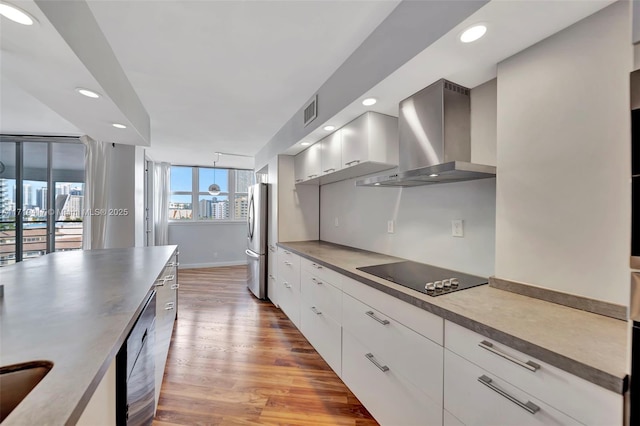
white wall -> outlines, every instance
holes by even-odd
[[[496,276],[625,305],[629,297],[630,187],[629,73],[632,69],[632,51],[628,2],[618,2],[508,59],[498,65],[497,187]]]
[[[495,179],[408,188],[385,188],[355,187],[354,179],[321,186],[321,239],[327,241],[382,253],[487,277],[493,274],[495,242]],[[452,219],[464,219],[464,238],[451,237],[451,223]],[[394,220],[395,233],[387,234],[387,220]],[[337,217],[339,226],[334,225]]]
[[[169,244],[175,244],[179,246],[180,256],[180,268],[186,268],[207,267],[246,264],[246,222],[226,222],[224,223],[169,223]]]
[[[108,189],[108,210],[114,210],[127,209],[127,214],[107,214],[107,223],[105,243],[105,248],[117,248],[134,247],[135,241],[135,146],[116,144],[111,149],[111,155],[110,168],[107,174],[109,180],[107,185]]]

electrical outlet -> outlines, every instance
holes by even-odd
[[[393,220],[389,220],[387,223],[387,232],[391,234],[395,233],[394,232],[394,222]]]
[[[452,223],[452,236],[457,237],[464,237],[464,221],[459,219],[457,220],[452,220],[451,225]]]
[[[335,217],[334,220],[334,226],[337,227],[339,226],[339,221],[338,217]]]

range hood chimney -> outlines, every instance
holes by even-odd
[[[496,167],[471,163],[470,128],[470,90],[447,80],[441,79],[401,102],[399,108],[399,165],[397,173],[373,177],[357,181],[356,186],[397,186],[404,187],[472,180],[496,177]]]

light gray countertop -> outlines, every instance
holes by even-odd
[[[4,297],[0,299],[0,365],[9,365],[37,360],[53,361],[53,368],[4,421],[3,425],[53,425],[72,424],[76,422],[134,324],[153,285],[177,247],[173,246],[160,246],[118,249],[59,252],[0,268],[0,281],[4,286]]]
[[[320,241],[277,243],[282,247],[363,283],[518,350],[549,364],[617,393],[623,393],[627,386],[627,322],[575,309],[498,289],[485,285],[436,297],[432,297],[360,271],[355,268],[360,267],[405,260],[394,257]]]

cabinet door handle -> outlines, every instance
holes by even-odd
[[[177,267],[179,266],[179,262],[171,262],[167,264],[167,267]]]
[[[303,181],[303,179],[297,179],[296,178],[295,183],[299,183]]]
[[[316,315],[320,315],[323,313],[321,312],[314,306],[315,307],[311,307],[311,309]]]
[[[284,253],[288,255],[292,254],[290,251],[284,250]]]
[[[156,287],[163,286],[166,282],[166,278],[162,278],[162,279],[157,280],[155,284]]]
[[[389,367],[385,365],[382,365],[377,361],[372,353],[368,353],[364,355],[366,356],[366,358],[371,362],[379,369],[383,372],[385,372],[389,371]]]
[[[284,261],[284,264],[288,266],[292,266],[292,263],[287,261]]]
[[[166,310],[170,310],[174,309],[174,302],[167,302],[165,305],[164,309]]]
[[[317,174],[311,174],[313,175],[309,175],[308,178],[311,178],[309,179],[317,177]]]
[[[323,282],[318,280],[314,277],[312,277],[312,281],[315,282],[315,283],[320,285],[324,283]]]
[[[179,288],[179,284],[177,283],[176,283],[172,285],[171,288],[173,290],[177,290]]]
[[[269,278],[274,279],[276,278],[271,274],[269,274]]]
[[[312,263],[312,266],[316,269],[322,269],[323,267],[314,263]]]
[[[391,323],[388,320],[377,317],[373,311],[368,311],[367,310],[366,315],[383,325],[387,325]]]
[[[530,371],[535,372],[540,369],[540,365],[530,360],[525,362],[519,360],[513,357],[494,348],[492,343],[485,340],[478,344],[478,346],[507,360]]]
[[[325,173],[327,173],[332,172],[336,170],[335,168],[331,168],[326,170],[322,171]]]
[[[175,277],[175,275],[168,275],[164,277],[165,282],[166,281],[170,281],[174,279]]]
[[[354,161],[346,162],[345,165],[347,166],[351,166],[349,165],[356,163],[354,164],[359,164],[360,162],[360,160],[352,160]]]
[[[287,282],[283,282],[283,284],[286,288],[290,288],[292,287],[291,284],[290,284]]]
[[[498,387],[493,383],[492,379],[485,375],[483,375],[478,378],[478,381],[489,388],[510,401],[522,408],[531,414],[534,414],[540,410],[540,407],[530,401],[528,401],[525,403],[519,400]]]

